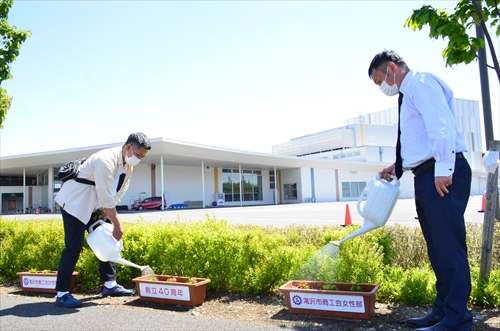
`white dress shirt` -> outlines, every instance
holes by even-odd
[[[90,156],[81,167],[78,177],[90,180],[95,182],[95,186],[85,184],[70,180],[64,183],[55,200],[64,210],[85,224],[89,222],[92,213],[100,208],[115,208],[129,187],[130,178],[133,170],[131,166],[123,165],[122,146],[102,150]],[[116,191],[116,181],[120,174],[125,169],[126,176],[123,185],[117,193]]]
[[[467,147],[462,136],[458,130],[456,114],[453,104],[453,92],[445,82],[430,73],[422,73],[412,70],[404,77],[400,90],[404,95],[400,113],[401,143],[401,154],[403,161],[403,166],[405,170],[413,168],[432,158],[436,159],[434,176],[449,176],[453,174],[455,166],[456,153],[466,151]]]

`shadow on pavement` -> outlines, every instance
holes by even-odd
[[[34,303],[20,304],[0,311],[0,317],[11,315],[19,317],[38,317],[50,315],[55,316],[65,315],[77,313],[82,307],[78,308],[72,308],[58,307],[52,302],[32,302]]]
[[[137,299],[123,304],[123,306],[146,308],[165,311],[180,312],[188,312],[192,310],[198,306],[187,306],[167,304],[158,303],[143,301]]]

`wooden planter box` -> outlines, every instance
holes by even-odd
[[[30,292],[53,293],[58,293],[55,289],[57,277],[57,271],[46,272],[42,271],[35,272],[18,272],[17,274],[20,278],[20,284],[23,291]],[[79,273],[77,272],[73,272],[72,279],[70,287],[70,291],[73,290],[76,283],[76,278]]]
[[[285,296],[286,305],[291,313],[341,317],[347,318],[368,319],[372,316],[374,310],[376,293],[379,289],[379,285],[373,284],[357,284],[362,288],[362,292],[354,292],[349,289],[355,284],[349,283],[340,283],[322,282],[306,281],[311,289],[301,289],[296,287],[300,281],[292,280],[283,285],[279,289]],[[335,284],[338,290],[323,290],[321,286]]]
[[[203,303],[206,295],[206,288],[208,283],[210,283],[210,279],[200,278],[195,278],[197,283],[193,284],[185,283],[191,278],[187,277],[165,275],[147,275],[145,276],[138,277],[131,280],[136,284],[137,292],[139,296],[139,300],[143,301],[154,302],[187,306],[195,306]],[[176,278],[177,282],[166,282],[170,278]],[[152,276],[156,278],[156,280],[151,280]]]

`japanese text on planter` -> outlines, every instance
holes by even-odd
[[[46,288],[55,288],[56,282],[56,277],[38,277],[24,276],[23,279],[23,286],[25,287]]]
[[[365,313],[364,301],[363,298],[358,296],[340,295],[318,294],[307,293],[291,292],[290,295],[291,301],[291,305],[293,308],[312,309],[330,310],[335,311],[356,312]]]
[[[140,290],[141,296],[153,297],[158,298],[166,298],[170,299],[179,300],[189,301],[190,299],[189,288],[181,286],[177,286],[167,285],[166,286],[155,284],[150,284],[140,283]]]

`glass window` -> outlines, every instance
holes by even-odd
[[[0,176],[0,186],[23,186],[24,182],[23,181],[23,177],[21,176]],[[31,177],[27,176],[26,179],[26,186],[35,186],[37,185],[36,181],[36,177]]]
[[[348,182],[342,182],[342,196],[345,197],[350,197],[350,186]]]
[[[350,196],[353,197],[359,197],[358,182],[351,182],[350,185]]]
[[[362,194],[361,193],[366,186],[366,182],[342,182],[342,196],[345,197],[358,197]]]
[[[297,184],[295,183],[291,184],[284,184],[284,200],[297,200]]]
[[[253,175],[246,172],[243,177],[243,185],[244,193],[243,200],[246,201],[253,201]]]
[[[238,169],[222,169],[222,181],[223,191],[225,194],[225,200],[228,202],[235,202],[243,200],[244,201],[263,201],[262,186],[262,178],[261,171],[253,170],[242,170],[243,175],[241,179]],[[240,183],[242,187],[243,192],[240,192]]]

